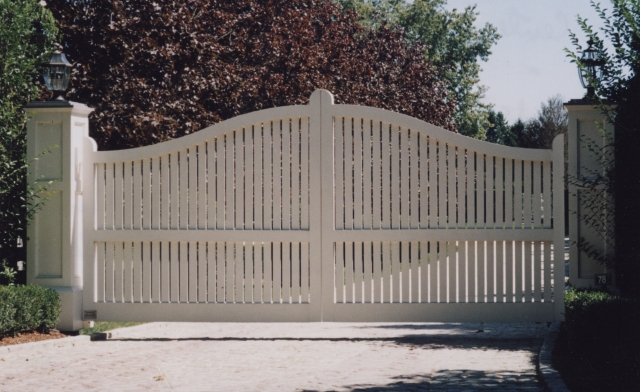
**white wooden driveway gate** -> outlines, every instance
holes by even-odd
[[[563,304],[562,286],[564,266],[553,268],[554,260],[563,260],[563,137],[556,138],[553,150],[527,150],[494,145],[455,134],[405,115],[368,107],[334,104],[330,93],[319,89],[311,97],[309,105],[274,108],[239,116],[177,140],[132,150],[97,152],[93,141],[87,137],[84,144],[83,194],[84,310],[96,311],[98,320],[187,321],[549,321],[560,318]]]

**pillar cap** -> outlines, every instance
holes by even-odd
[[[88,115],[95,110],[81,103],[71,101],[61,100],[53,100],[51,101],[33,101],[23,106],[23,109],[30,111],[35,111],[33,110],[42,111],[42,110],[49,111],[71,111],[75,114],[83,114]]]

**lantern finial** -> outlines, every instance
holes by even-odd
[[[43,75],[45,84],[48,89],[54,92],[53,100],[65,100],[64,93],[69,85],[72,64],[70,64],[62,50],[63,49],[62,45],[55,43],[56,50],[52,53],[50,61],[44,69]]]

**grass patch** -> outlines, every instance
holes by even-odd
[[[90,335],[94,333],[110,331],[114,329],[129,327],[140,325],[145,323],[139,322],[95,322],[93,328],[85,328],[80,330],[78,334],[85,335]]]
[[[572,392],[593,391],[637,391],[640,384],[640,331],[638,327],[640,320],[640,302],[623,299],[601,291],[570,288],[565,294],[565,320],[553,353],[553,365],[559,372],[566,385]]]

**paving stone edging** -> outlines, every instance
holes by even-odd
[[[570,392],[561,378],[559,373],[552,365],[552,355],[560,329],[560,321],[551,323],[545,336],[544,342],[541,348],[538,358],[538,372],[544,387],[544,391],[555,392]]]

